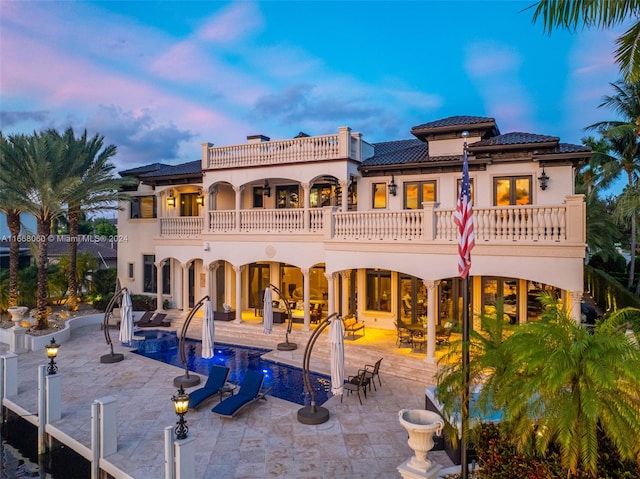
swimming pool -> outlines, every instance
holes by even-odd
[[[185,350],[188,358],[187,365],[189,370],[206,376],[212,365],[226,366],[230,368],[229,380],[241,382],[247,369],[261,370],[265,375],[265,387],[271,387],[270,395],[282,399],[302,405],[310,405],[310,396],[305,392],[303,378],[302,369],[268,360],[260,357],[271,350],[223,343],[215,343],[213,358],[205,359],[201,357],[202,341],[186,338],[185,343]],[[131,345],[138,348],[134,353],[183,368],[179,355],[178,349],[167,335],[177,336],[176,332],[149,330],[134,333],[136,335],[155,340],[161,332],[163,347],[142,347],[134,341]],[[330,397],[331,380],[329,376],[311,372],[310,377],[314,391],[316,404],[321,405]],[[139,343],[148,343],[146,339]]]

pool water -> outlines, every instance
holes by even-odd
[[[209,368],[214,365],[230,367],[229,380],[241,383],[245,373],[249,369],[262,371],[265,375],[264,387],[271,388],[269,395],[302,405],[310,405],[310,395],[305,392],[302,369],[264,359],[260,357],[271,350],[266,349],[221,343],[215,343],[213,358],[205,359],[201,356],[202,341],[186,338],[184,347],[187,354],[187,364],[188,370],[207,376]],[[162,343],[167,347],[157,348],[153,346],[139,347],[134,353],[183,368],[179,355],[178,348],[170,345],[172,341],[167,341],[166,335],[177,333],[163,331]],[[311,372],[310,377],[315,397],[316,404],[321,405],[331,396],[331,381],[329,376]],[[136,337],[142,335],[152,340],[156,338],[158,331],[135,332]],[[140,343],[147,343],[146,339]]]

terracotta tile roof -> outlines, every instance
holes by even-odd
[[[525,144],[542,143],[559,142],[559,137],[519,132],[512,132],[503,134],[487,139],[468,144],[469,148],[484,146],[499,146]]]
[[[474,116],[453,116],[422,124],[412,127],[412,130],[420,130],[453,126],[461,126],[495,122],[495,118]]]
[[[151,178],[158,178],[168,176],[191,175],[197,175],[202,173],[202,164],[201,160],[197,160],[173,166],[170,166],[140,175],[140,178],[148,179]]]
[[[167,164],[157,163],[145,165],[139,167],[119,172],[120,176],[137,176],[154,171],[157,171],[165,168],[169,168],[172,166]]]
[[[395,165],[418,162],[428,160],[428,144],[417,139],[395,141],[378,143],[374,144],[374,156],[362,162],[363,167],[371,166]]]

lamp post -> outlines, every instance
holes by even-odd
[[[172,396],[175,412],[180,417],[174,430],[178,440],[186,439],[188,434],[188,427],[184,418],[184,416],[188,410],[189,400],[189,395],[185,392],[184,388],[180,386],[176,395]]]
[[[57,355],[60,345],[56,343],[54,338],[52,338],[50,343],[46,346],[46,350],[47,356],[50,360],[47,369],[47,373],[50,375],[56,374],[58,368],[55,362],[55,359]]]

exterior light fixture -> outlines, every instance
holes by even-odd
[[[169,190],[168,196],[167,203],[168,206],[175,207],[176,203],[173,190]]]
[[[198,195],[196,198],[196,203],[201,206],[204,204],[204,198],[202,194],[202,191],[200,191],[199,190]]]
[[[263,192],[264,196],[270,197],[271,195],[271,188],[267,180],[265,180],[263,187]]]
[[[54,338],[52,338],[50,343],[46,345],[46,352],[47,356],[50,360],[47,369],[47,373],[50,375],[56,374],[58,368],[55,362],[55,359],[57,355],[60,345],[56,343]]]
[[[178,440],[187,439],[188,432],[188,428],[184,419],[184,416],[188,410],[189,402],[189,395],[185,391],[182,385],[181,385],[176,395],[172,397],[176,414],[180,417],[174,430]]]
[[[546,190],[548,186],[549,177],[545,172],[544,167],[543,165],[542,174],[538,178],[541,190]]]
[[[391,195],[396,196],[397,194],[397,186],[399,186],[395,183],[395,179],[393,175],[392,176],[391,181],[388,186],[389,186],[389,191]]]

